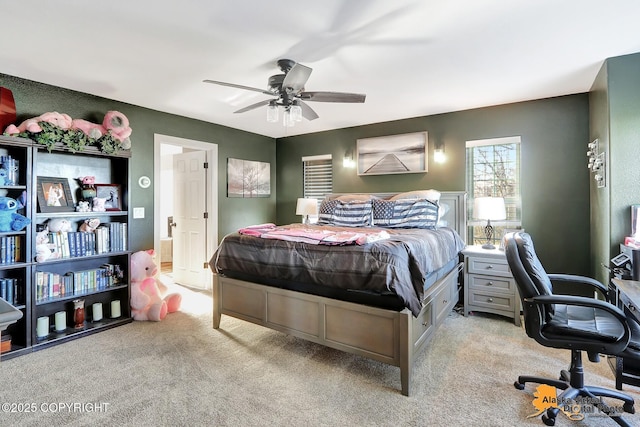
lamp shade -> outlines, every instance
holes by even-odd
[[[313,198],[298,198],[296,208],[296,215],[317,215],[318,209],[317,199]]]
[[[473,215],[475,219],[490,220],[499,220],[506,219],[506,212],[504,199],[500,197],[478,197],[474,199]]]

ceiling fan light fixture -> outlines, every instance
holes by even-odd
[[[273,123],[277,122],[279,113],[278,112],[278,108],[277,104],[275,100],[272,100],[267,107],[267,121]]]
[[[290,108],[291,119],[296,122],[298,122],[302,121],[302,109],[297,100],[293,100],[293,104]]]
[[[286,127],[294,127],[295,125],[295,120],[294,120],[291,112],[290,109],[288,109],[284,111],[283,116],[283,125]]]

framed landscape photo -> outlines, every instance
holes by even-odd
[[[358,175],[380,175],[389,174],[422,173],[427,172],[427,160],[428,132],[422,132],[360,139],[356,140]]]
[[[122,211],[122,204],[121,200],[122,196],[121,190],[121,186],[117,184],[95,184],[96,190],[96,198],[100,198],[105,199],[105,207],[106,211]]]
[[[37,176],[37,197],[40,212],[72,212],[75,210],[74,201],[70,189],[68,178]]]

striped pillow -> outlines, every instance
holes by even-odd
[[[374,225],[379,226],[393,228],[423,228],[432,229],[436,228],[438,220],[438,213],[439,207],[437,203],[426,199],[404,199],[400,200],[373,200],[373,219]]]
[[[352,227],[369,227],[372,223],[372,204],[371,200],[365,201],[353,201],[347,202],[336,199],[330,200],[324,199],[321,204],[318,217],[318,224],[323,225],[328,225]]]

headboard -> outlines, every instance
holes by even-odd
[[[466,242],[467,229],[466,218],[467,213],[466,200],[466,191],[440,191],[440,206],[449,206],[441,220],[446,222],[448,226],[456,230],[462,239],[462,240]],[[385,200],[399,193],[366,193]],[[326,196],[332,198],[353,193],[337,193]]]

